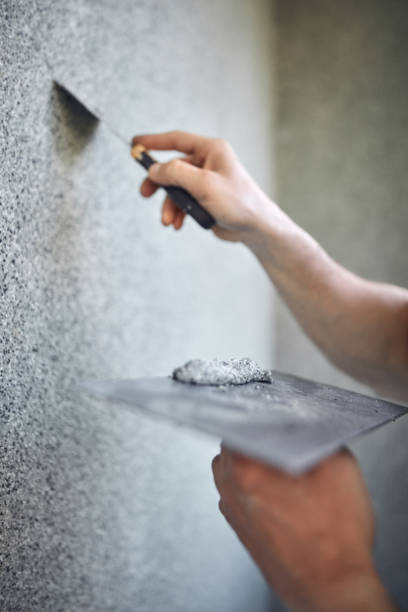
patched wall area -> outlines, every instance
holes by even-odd
[[[372,280],[408,286],[406,254],[408,223],[408,149],[406,136],[408,127],[408,42],[407,34],[408,12],[406,3],[399,0],[388,3],[368,0],[353,2],[281,0],[277,7],[278,56],[277,171],[278,200],[283,209],[316,238],[335,259],[354,272]],[[376,556],[378,566],[387,586],[404,609],[408,606],[407,571],[408,562],[407,513],[408,420],[406,416],[398,422],[368,436],[353,446],[361,462],[374,500],[378,521]],[[355,389],[361,388],[349,378],[334,369],[305,337],[280,302],[277,307],[276,364],[278,368],[304,376]]]
[[[280,609],[254,565],[220,515],[209,464],[218,447],[212,440],[83,397],[73,390],[78,381],[89,378],[163,375],[190,357],[249,356],[270,367],[272,356],[272,299],[270,287],[254,259],[240,246],[222,243],[190,221],[179,235],[159,224],[160,195],[146,202],[137,192],[144,174],[120,141],[91,116],[54,88],[51,75],[55,67],[94,100],[112,124],[128,135],[177,128],[226,137],[267,192],[273,191],[273,22],[270,2],[190,2],[109,1],[27,2],[2,2],[0,10],[2,43],[1,94],[0,349],[1,388],[0,501],[0,608],[5,610],[66,611],[239,611]]]

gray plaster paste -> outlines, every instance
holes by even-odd
[[[253,360],[249,358],[234,358],[228,360],[212,359],[214,360],[193,359],[188,361],[182,366],[176,368],[172,374],[173,379],[186,383],[198,385],[211,385],[215,386],[228,385],[240,385],[252,382],[260,382],[273,383],[272,371],[264,370]]]

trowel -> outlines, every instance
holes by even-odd
[[[104,380],[88,382],[81,386],[84,391],[123,406],[135,412],[142,412],[197,429],[222,439],[227,447],[292,474],[299,474],[312,467],[350,441],[405,414],[408,409],[392,403],[328,385],[273,371],[273,383],[249,383],[241,385],[209,386],[186,384],[167,377],[158,377],[123,380]]]
[[[82,385],[82,389],[101,398],[123,405],[135,412],[140,411],[203,431],[222,439],[225,446],[293,474],[298,474],[310,468],[352,439],[401,416],[408,411],[404,407],[349,391],[274,371],[272,383],[250,383],[234,386],[205,386],[186,384],[166,377],[94,381]],[[50,67],[54,82],[84,107],[91,114],[106,125],[113,135],[121,140],[130,152],[131,143],[106,121],[103,114],[87,95],[66,77],[56,76],[54,68]],[[174,201],[203,227],[209,229],[215,222],[214,218],[187,192],[176,187],[166,187],[167,191]],[[132,156],[147,169],[155,160],[139,146]]]

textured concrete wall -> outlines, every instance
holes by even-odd
[[[406,254],[408,222],[408,149],[406,136],[408,125],[408,65],[408,5],[402,0],[387,2],[369,0],[337,2],[333,0],[315,0],[306,3],[299,0],[278,1],[277,21],[278,41],[278,75],[277,190],[280,204],[298,223],[306,229],[342,264],[363,276],[376,280],[408,285]],[[408,609],[407,569],[408,565],[408,495],[407,490],[408,440],[408,418],[375,433],[355,445],[373,494],[379,524],[376,561],[387,584],[404,609]],[[358,389],[357,384],[331,367],[304,336],[283,307],[279,305],[277,314],[276,355],[277,366],[286,371]]]
[[[271,360],[271,294],[261,270],[241,246],[222,244],[190,222],[179,236],[158,225],[160,196],[146,203],[137,193],[143,172],[108,131],[54,90],[46,62],[55,65],[102,108],[111,121],[127,134],[179,127],[229,138],[266,190],[271,190],[272,146],[272,15],[269,1],[223,2],[125,0],[41,2],[7,0],[0,5],[2,57],[0,87],[1,110],[0,337],[1,354],[0,533],[0,609],[10,611],[211,611],[245,612],[271,609],[273,598],[260,575],[218,512],[217,499],[210,473],[210,460],[217,450],[217,443],[187,431],[149,420],[74,394],[71,386],[83,378],[165,374],[189,357],[250,355],[267,366]]]

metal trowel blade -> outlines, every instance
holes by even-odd
[[[298,474],[313,466],[352,439],[399,417],[407,412],[407,408],[378,399],[275,371],[273,383],[250,383],[245,385],[216,387],[185,384],[169,378],[145,378],[129,380],[104,380],[85,383],[81,388],[91,394],[125,405],[132,411],[139,411],[203,431],[222,439],[225,445],[237,451],[293,474]]]

